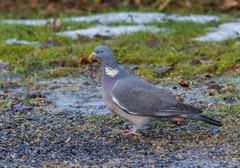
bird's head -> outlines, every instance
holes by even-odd
[[[95,48],[94,53],[93,53],[88,57],[91,58],[96,58],[100,60],[101,62],[105,62],[106,60],[111,59],[115,60],[114,56],[112,52],[108,47],[104,46],[99,46]]]

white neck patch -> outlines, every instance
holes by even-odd
[[[119,70],[118,72],[118,69],[114,69],[110,67],[105,67],[105,73],[110,76],[113,77],[118,74]]]

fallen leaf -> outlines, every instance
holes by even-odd
[[[201,64],[211,64],[215,61],[209,61],[197,59],[195,59],[193,60],[192,61],[190,64],[192,65]]]
[[[54,18],[52,22],[50,24],[49,22],[48,28],[52,28],[54,31],[59,31],[61,28],[61,24],[59,19]]]
[[[88,69],[91,70],[92,70],[92,67],[95,62],[99,62],[98,61],[94,59],[90,59],[83,54],[79,56],[78,59],[79,64],[87,64],[88,65]]]
[[[154,47],[158,47],[159,41],[159,39],[152,34],[151,34],[149,39],[147,43],[149,46]]]
[[[211,107],[215,105],[213,103],[209,103],[208,106],[209,107]]]
[[[217,84],[213,84],[215,85],[211,85],[206,88],[208,89],[221,89],[221,87]]]
[[[104,40],[108,40],[113,39],[109,36],[104,36],[97,34],[92,38],[94,38]]]
[[[56,13],[57,11],[55,7],[56,7],[57,3],[56,2],[53,2],[49,3],[49,5],[42,11],[45,13],[49,15],[50,14]]]
[[[189,87],[189,83],[188,85],[184,80],[180,79],[179,81],[178,79],[178,84],[183,87]]]
[[[227,10],[234,7],[238,6],[239,4],[237,1],[233,0],[225,0],[222,5],[221,8],[223,10]]]
[[[231,71],[229,72],[234,72],[238,71],[239,73],[240,69],[240,64],[235,64],[235,65],[228,67],[224,70],[225,73]]]
[[[90,64],[90,59],[86,56],[83,54],[81,55],[79,55],[78,60],[79,64]]]
[[[33,56],[38,55],[41,53],[41,50],[36,50],[38,51],[32,51],[27,54],[30,55],[35,55]]]
[[[174,65],[178,63],[183,57],[180,57],[178,60],[166,66],[161,67],[156,69],[156,72],[159,74],[163,73],[174,68]]]
[[[82,43],[86,41],[90,40],[90,38],[86,36],[80,34],[76,34],[77,39],[74,40],[74,42]]]
[[[141,2],[141,0],[134,0],[135,5],[139,5]]]
[[[213,75],[209,73],[205,73],[204,76],[207,77],[211,78],[212,76]]]
[[[113,118],[117,117],[117,114],[113,113],[109,116],[111,116]]]

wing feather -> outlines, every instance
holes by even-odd
[[[174,116],[185,114],[201,113],[202,110],[195,108],[191,106],[185,105],[177,101],[174,96],[168,93],[157,88],[143,79],[133,76],[129,76],[131,77],[126,77],[119,80],[118,81],[113,88],[112,93],[113,98],[113,102],[117,104],[121,108],[125,111],[129,113],[134,115],[151,116]]]

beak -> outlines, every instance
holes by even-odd
[[[92,53],[88,58],[90,59],[96,55],[96,53]]]

